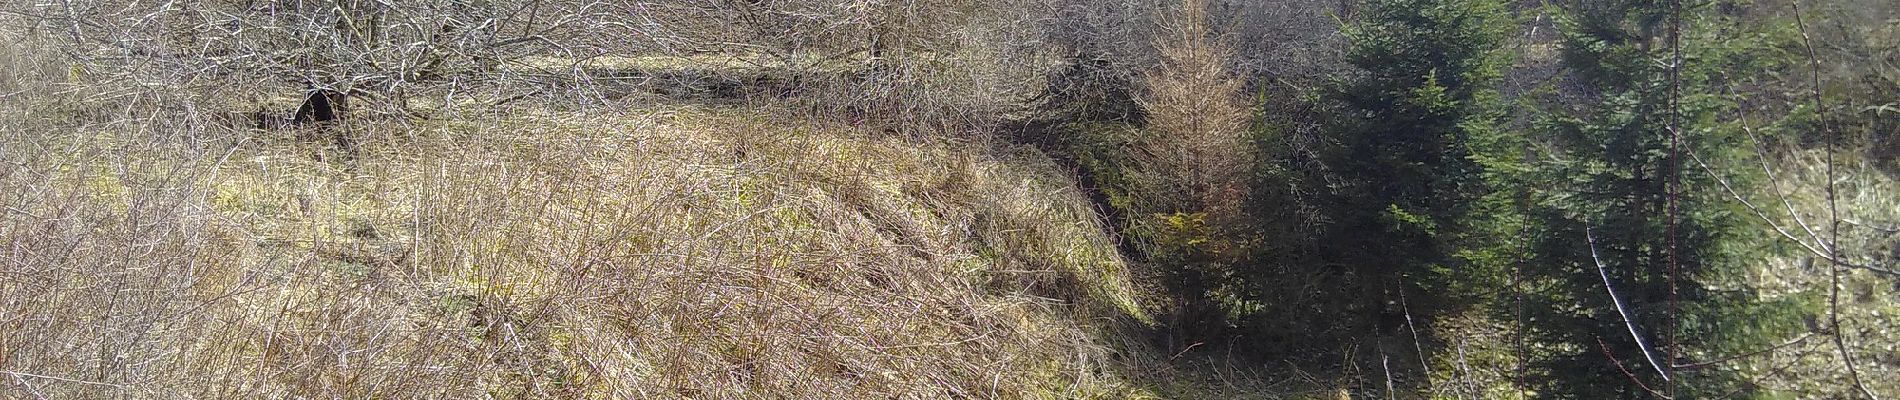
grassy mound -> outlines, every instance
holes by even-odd
[[[616,397],[1031,398],[1128,397],[1143,390],[1129,379],[1118,331],[1145,320],[1125,263],[1073,182],[1038,153],[999,151],[987,146],[897,138],[725,109],[684,108],[617,116],[536,112],[399,126],[344,125],[356,149],[321,148],[288,133],[251,131],[226,137],[156,140],[130,122],[57,133],[0,124],[0,182],[0,360],[11,383],[45,397],[601,398]]]

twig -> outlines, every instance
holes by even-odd
[[[1826,190],[1830,224],[1830,244],[1827,248],[1829,259],[1834,264],[1830,271],[1829,303],[1828,316],[1833,340],[1852,383],[1868,399],[1880,399],[1862,381],[1852,357],[1852,352],[1846,344],[1843,331],[1840,327],[1839,298],[1843,265],[1838,256],[1839,231],[1841,220],[1838,213],[1835,174],[1835,154],[1838,134],[1827,124],[1827,110],[1820,93],[1820,61],[1814,48],[1812,39],[1800,11],[1799,0],[1791,0],[1790,4],[1810,62],[1811,94],[1826,140]]]
[[[0,373],[2,373],[14,376],[18,379],[25,377],[54,380],[63,382],[90,385],[111,387],[117,389],[125,389],[124,385],[110,383],[90,381],[61,377],[20,372],[0,370]]]
[[[1402,277],[1398,281],[1398,285],[1397,289],[1400,295],[1402,310],[1404,314],[1407,329],[1410,331],[1416,352],[1422,369],[1427,391],[1434,389],[1430,367],[1424,351],[1411,315],[1409,311],[1409,306],[1405,294],[1405,288]]]
[[[1766,142],[1760,139],[1753,129],[1748,120],[1745,107],[1737,107],[1740,114],[1738,119],[1749,138],[1758,155],[1757,159],[1774,192],[1781,202],[1785,210],[1797,225],[1813,240],[1818,243],[1826,242],[1810,226],[1796,210],[1791,199],[1783,188],[1780,180],[1768,161],[1771,155],[1766,146]],[[1772,225],[1774,221],[1766,221]],[[1698,157],[1698,163],[1702,163]]]
[[[30,393],[33,394],[35,399],[46,400],[47,398],[44,393],[22,377],[14,374],[13,378]]]
[[[1205,342],[1197,342],[1188,346],[1168,359],[1171,361],[1175,360],[1181,357],[1190,350],[1203,344]]]
[[[1891,226],[1893,227],[1886,226],[1874,225],[1861,222],[1852,219],[1842,218],[1841,221],[1851,225],[1891,233],[1900,233],[1900,226]]]
[[[1525,254],[1529,253],[1530,231],[1531,224],[1529,207],[1531,192],[1527,189],[1522,189],[1517,205],[1518,211],[1523,219],[1518,232],[1518,245],[1522,246],[1516,252],[1513,264],[1511,288],[1514,299],[1513,349],[1515,354],[1514,386],[1520,399],[1528,398],[1525,377],[1528,366],[1528,352],[1524,338],[1526,321],[1525,293],[1523,288],[1525,260]],[[1530,163],[1535,161],[1535,149],[1527,143],[1522,150],[1523,162]]]
[[[1832,252],[1833,244],[1826,242],[1811,244],[1796,237],[1778,224],[1759,207],[1740,194],[1727,180],[1716,174],[1713,168],[1700,158],[1698,153],[1691,150],[1687,152],[1698,165],[1716,179],[1718,184],[1735,199],[1740,202],[1759,218],[1768,223],[1780,236],[1793,242],[1816,257],[1836,263],[1844,267],[1863,270],[1886,275],[1900,277],[1900,271],[1868,265],[1856,264],[1837,258]]]
[[[1792,340],[1770,347],[1746,353],[1730,356],[1711,361],[1696,363],[1671,365],[1675,369],[1686,369],[1690,370],[1703,368],[1716,365],[1730,361],[1757,356],[1779,350],[1805,341],[1815,335],[1811,332]]]
[[[1391,400],[1396,398],[1396,393],[1394,384],[1389,365],[1389,357],[1382,352],[1381,357],[1381,363],[1384,374],[1387,399]]]
[[[1681,133],[1680,114],[1681,71],[1684,61],[1681,43],[1681,34],[1683,14],[1682,0],[1673,0],[1671,4],[1670,26],[1668,35],[1672,56],[1669,71],[1670,84],[1668,98],[1669,115],[1667,130],[1669,134],[1668,162],[1669,174],[1665,189],[1667,196],[1667,257],[1668,311],[1665,336],[1667,357],[1670,363],[1667,371],[1674,373],[1674,361],[1679,355],[1679,344],[1677,337],[1679,318],[1679,292],[1678,288],[1679,260],[1678,236],[1681,186]],[[1665,391],[1670,398],[1677,394],[1677,383],[1665,375]]]
[[[1585,231],[1591,253],[1591,257],[1597,268],[1615,308],[1629,332],[1632,338],[1636,343],[1651,367],[1660,375],[1664,381],[1670,381],[1671,378],[1660,364],[1655,360],[1650,347],[1638,331],[1620,299],[1616,294],[1607,273],[1607,269],[1600,259],[1591,230],[1587,225]]]
[[[1459,376],[1467,391],[1472,399],[1482,398],[1483,391],[1481,390],[1473,377],[1470,367],[1466,360],[1465,341],[1459,340],[1457,347],[1457,362],[1459,369]]]
[[[1603,354],[1614,366],[1641,389],[1659,398],[1669,399],[1669,396],[1657,390],[1650,387],[1644,382],[1634,373],[1625,367],[1621,361],[1617,359],[1609,346],[1599,337],[1596,339]]]

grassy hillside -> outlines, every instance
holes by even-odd
[[[647,396],[680,397],[1022,398],[1125,397],[1143,393],[1125,374],[1133,361],[1116,356],[1124,330],[1146,321],[1124,261],[1072,181],[1037,153],[955,143],[882,137],[847,126],[818,126],[729,109],[670,107],[613,115],[534,112],[405,126],[358,124],[345,128],[361,145],[352,153],[295,139],[289,132],[250,131],[185,144],[106,124],[83,131],[49,132],[8,127],[0,138],[0,242],[7,257],[0,364],[48,398],[173,397],[473,398]]]
[[[1788,3],[1603,1],[1584,6],[1518,7],[1501,0],[1288,1],[1267,2],[1028,0],[608,2],[176,2],[93,0],[0,3],[0,400],[195,398],[341,399],[1170,398],[1196,399],[1885,398],[1900,392],[1900,200],[1894,158],[1900,50],[1889,11],[1863,0]]]

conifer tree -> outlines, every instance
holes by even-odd
[[[1413,330],[1428,334],[1430,317],[1466,303],[1449,287],[1462,278],[1463,264],[1455,256],[1455,243],[1464,233],[1464,217],[1473,201],[1486,193],[1481,167],[1472,156],[1472,137],[1493,135],[1497,116],[1494,86],[1505,60],[1498,50],[1508,23],[1501,3],[1495,0],[1384,0],[1370,2],[1361,20],[1345,28],[1351,45],[1346,59],[1361,72],[1339,83],[1331,98],[1337,108],[1327,123],[1327,143],[1319,155],[1325,168],[1299,180],[1326,184],[1317,189],[1322,206],[1318,232],[1302,235],[1303,248],[1282,249],[1276,256],[1302,274],[1293,280],[1322,282],[1309,286],[1325,293],[1286,293],[1289,297],[1266,302],[1280,311],[1265,318],[1284,332],[1341,340],[1393,335]],[[1344,346],[1348,343],[1331,342],[1323,346]]]
[[[1659,397],[1697,398],[1746,393],[1747,388],[1722,367],[1676,368],[1759,347],[1775,323],[1744,285],[1730,284],[1742,274],[1741,250],[1751,237],[1745,221],[1736,217],[1713,177],[1690,164],[1690,154],[1719,161],[1728,156],[1733,134],[1714,120],[1729,104],[1712,94],[1713,65],[1720,47],[1676,41],[1713,26],[1721,20],[1659,0],[1621,0],[1580,3],[1563,11],[1562,64],[1567,70],[1572,102],[1551,105],[1535,139],[1546,147],[1526,182],[1541,182],[1531,190],[1529,258],[1525,272],[1529,281],[1529,334],[1539,350],[1530,355],[1534,375],[1525,380],[1538,392],[1553,398],[1602,399]]]

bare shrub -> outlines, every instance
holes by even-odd
[[[206,113],[257,112],[281,120],[292,118],[301,101],[318,91],[353,97],[354,108],[372,114],[407,115],[418,111],[415,98],[431,99],[428,110],[463,103],[491,104],[522,94],[589,94],[575,70],[533,61],[550,58],[581,62],[584,58],[610,52],[611,41],[596,37],[608,15],[588,3],[561,1],[503,2],[430,1],[390,2],[359,0],[230,2],[176,2],[133,0],[83,0],[48,3],[9,3],[3,8],[26,35],[46,37],[49,48],[94,82],[110,84],[128,94],[134,91],[175,97],[190,104],[170,104],[174,108],[189,108]]]
[[[987,127],[1040,87],[1038,80],[1051,63],[1039,39],[1047,11],[1033,2],[1015,0],[833,1],[784,0],[759,2],[656,3],[642,5],[641,14],[654,22],[641,26],[635,40],[651,40],[653,53],[675,56],[725,54],[761,68],[786,87],[776,93],[804,105],[814,117],[901,130],[952,132]]]

